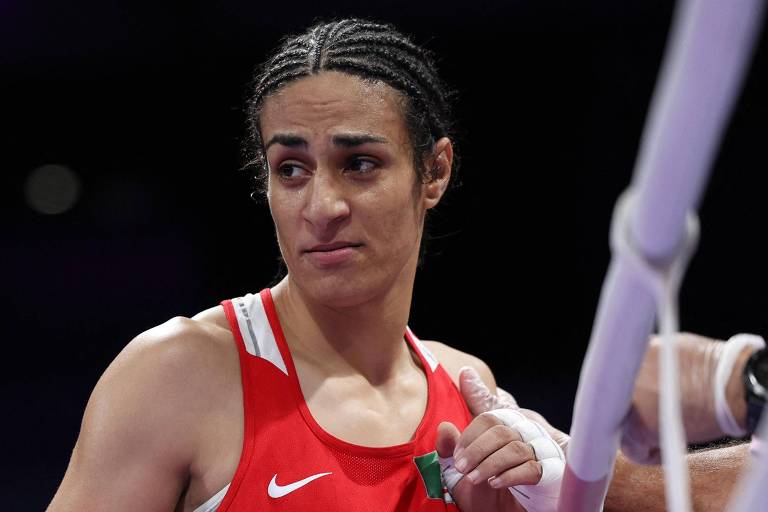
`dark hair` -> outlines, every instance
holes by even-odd
[[[385,82],[403,95],[403,113],[413,151],[413,163],[419,179],[425,183],[434,179],[431,169],[427,170],[425,164],[436,141],[445,136],[452,139],[454,154],[450,186],[460,185],[457,175],[460,160],[456,143],[450,102],[457,92],[449,89],[438,76],[432,52],[415,44],[391,25],[355,18],[338,20],[317,22],[302,34],[284,37],[279,47],[264,63],[257,67],[250,86],[251,95],[247,104],[248,131],[243,151],[247,163],[242,168],[249,171],[253,187],[252,198],[257,201],[265,196],[268,168],[260,127],[260,116],[265,99],[280,88],[301,78],[327,70],[341,71],[364,79]],[[417,266],[422,265],[429,236],[425,225]]]

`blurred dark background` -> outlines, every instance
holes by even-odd
[[[317,18],[356,15],[393,23],[438,54],[441,73],[460,93],[457,114],[462,128],[463,182],[437,209],[431,253],[417,279],[409,325],[420,338],[439,340],[482,357],[492,367],[499,383],[564,430],[569,427],[578,376],[608,258],[608,228],[614,200],[628,184],[672,14],[670,1],[532,2],[411,3],[217,2],[149,6],[115,1],[65,3],[0,1],[0,154],[2,193],[3,354],[0,393],[5,414],[0,499],[5,510],[43,510],[64,474],[89,394],[104,369],[135,335],[176,315],[190,316],[223,300],[266,287],[276,272],[278,251],[268,210],[250,201],[247,179],[238,171],[245,118],[242,110],[252,69],[285,34],[301,31]],[[768,333],[764,231],[768,102],[768,47],[764,33],[743,94],[729,128],[701,209],[702,239],[682,290],[681,325],[686,330],[723,338],[739,332]],[[248,259],[248,272],[236,272],[233,258]]]

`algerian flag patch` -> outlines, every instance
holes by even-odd
[[[434,499],[441,499],[448,503],[455,503],[445,484],[440,468],[437,451],[432,452],[419,456],[414,457],[414,461],[422,478],[427,496]]]

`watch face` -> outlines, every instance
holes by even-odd
[[[768,350],[760,350],[756,355],[755,362],[753,369],[753,373],[758,382],[764,387],[768,387]]]
[[[743,378],[743,382],[745,386],[745,396],[747,404],[747,415],[746,422],[748,434],[752,434],[757,427],[768,399],[768,351],[766,348],[759,350],[750,357],[744,369]]]
[[[745,383],[748,401],[753,398],[764,403],[768,398],[768,349],[761,349],[752,355],[747,362],[744,372]]]

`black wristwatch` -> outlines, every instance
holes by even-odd
[[[745,395],[747,406],[747,418],[746,425],[748,434],[752,436],[758,425],[766,403],[768,400],[768,349],[763,348],[751,355],[746,364],[742,376],[745,389]]]

